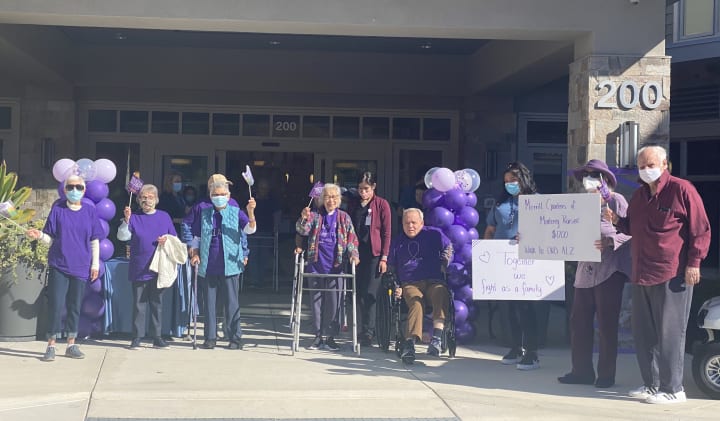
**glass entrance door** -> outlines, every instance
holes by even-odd
[[[349,189],[357,187],[357,183],[363,172],[367,171],[372,172],[379,181],[376,192],[381,196],[385,196],[387,182],[385,176],[384,160],[382,156],[366,154],[326,153],[316,154],[316,168],[320,176],[319,180],[326,183],[331,182],[337,184],[342,188]]]

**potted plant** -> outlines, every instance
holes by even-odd
[[[44,220],[32,220],[35,214],[34,210],[21,208],[32,192],[30,187],[17,188],[17,174],[7,171],[7,166],[4,161],[0,166],[0,239],[0,341],[11,341],[32,340],[36,337],[38,313],[42,310],[41,294],[45,283],[45,275],[47,260],[47,248],[35,241],[30,241],[23,232],[30,228],[42,228]]]

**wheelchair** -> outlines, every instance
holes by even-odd
[[[386,352],[390,349],[391,340],[394,339],[394,346],[397,357],[401,356],[405,339],[403,326],[407,319],[408,309],[403,298],[395,298],[394,291],[401,284],[393,273],[387,272],[382,276],[380,290],[377,295],[376,312],[376,338],[380,349]],[[448,287],[449,300],[448,313],[442,334],[442,345],[441,354],[447,352],[451,359],[456,356],[455,320],[455,311],[452,291]]]

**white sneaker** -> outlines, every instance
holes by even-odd
[[[646,399],[649,397],[654,395],[659,392],[658,388],[645,386],[644,385],[634,389],[630,390],[628,393],[629,396],[635,398],[641,398]]]
[[[646,403],[653,404],[670,404],[683,403],[687,401],[685,391],[678,391],[680,392],[671,393],[659,392],[646,398]]]

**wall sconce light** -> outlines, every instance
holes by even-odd
[[[42,168],[49,169],[53,167],[55,159],[55,143],[53,139],[48,137],[49,138],[43,138],[41,144],[41,164]]]
[[[636,158],[639,140],[639,124],[633,121],[627,121],[620,124],[620,147],[618,163],[620,168],[631,168],[636,166]]]

